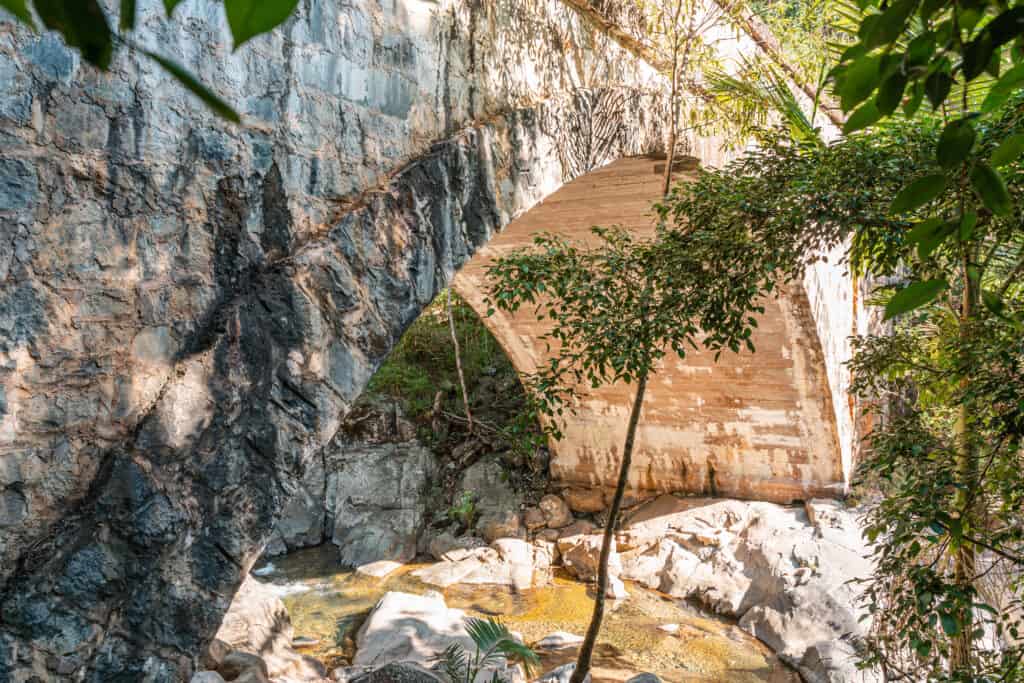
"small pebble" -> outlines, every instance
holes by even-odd
[[[296,648],[306,648],[314,646],[320,643],[320,639],[304,636],[298,636],[293,638],[292,642],[292,646]]]

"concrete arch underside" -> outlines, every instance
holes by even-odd
[[[783,502],[843,494],[843,470],[826,370],[815,326],[803,288],[797,285],[766,301],[754,339],[756,353],[723,354],[717,363],[709,351],[692,352],[684,360],[671,353],[648,387],[630,478],[630,495],[637,499],[672,491]],[[482,316],[520,372],[530,373],[545,359],[546,349],[540,337],[547,328],[525,308],[513,316],[500,311],[485,317],[486,266],[498,255],[529,245],[534,234],[545,230],[587,243],[592,225],[621,225],[637,235],[653,234],[652,202],[659,196],[663,163],[649,157],[621,158],[572,181],[515,221],[485,246],[457,274],[452,285]],[[618,384],[585,394],[563,430],[565,438],[552,444],[551,476],[556,484],[571,489],[569,499],[599,507],[614,488],[634,388]]]

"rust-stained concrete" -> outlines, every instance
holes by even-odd
[[[753,339],[757,353],[723,354],[717,364],[711,352],[692,352],[684,360],[671,353],[650,383],[641,419],[630,479],[631,495],[640,498],[661,492],[680,491],[782,502],[843,493],[843,474],[829,387],[818,338],[803,289],[795,286],[782,296],[768,300]],[[658,197],[660,178],[652,158],[624,158],[569,183],[515,221],[483,249],[455,276],[454,288],[484,315],[485,267],[496,256],[530,244],[536,232],[550,231],[581,240],[589,238],[591,225],[621,225],[640,235],[653,233],[652,202]],[[604,490],[605,497],[614,485],[634,387],[620,384],[587,393],[565,427],[563,441],[552,445],[551,476],[556,483],[568,487]],[[544,357],[543,326],[525,309],[512,316],[500,311],[484,320],[520,371],[530,373]]]

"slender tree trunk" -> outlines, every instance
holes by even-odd
[[[599,560],[597,585],[594,608],[588,629],[580,650],[576,668],[569,683],[583,683],[590,670],[592,656],[603,618],[606,592],[609,580],[608,564],[621,504],[628,479],[637,428],[647,383],[647,373],[639,378],[629,420],[617,485],[609,511],[605,527]]]
[[[469,405],[468,394],[461,362],[460,348],[456,332],[451,302],[451,288],[449,288],[447,294],[447,312],[451,337],[454,349],[457,372],[460,384],[465,413],[467,421],[468,431],[472,434],[474,427],[473,420]]]
[[[966,507],[974,498],[974,493],[978,484],[971,409],[964,390],[955,429],[958,451],[956,466],[956,477],[961,487],[954,500],[954,507],[962,510],[961,523],[967,523],[973,518],[972,511]],[[973,613],[969,608],[963,616],[960,632],[952,638],[949,664],[950,674],[970,672],[972,668],[972,649]],[[965,248],[962,272],[964,288],[960,319],[960,337],[962,348],[969,344],[973,319],[976,314],[978,295],[978,288],[969,275],[968,268],[970,260]],[[954,578],[957,584],[969,589],[976,576],[976,559],[973,544],[962,541],[954,551]],[[966,372],[970,362],[968,351],[960,350],[965,357],[962,363]],[[965,377],[961,381],[962,388],[966,390],[969,379]]]
[[[677,128],[678,70],[678,58],[677,51],[673,51],[673,56],[670,93],[669,119],[669,132],[666,153],[666,163],[663,186],[663,196],[668,196],[671,188],[672,172],[673,168],[676,143]]]

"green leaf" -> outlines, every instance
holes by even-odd
[[[988,290],[982,290],[981,297],[984,304],[991,312],[998,316],[1002,316],[1005,308],[1004,303],[998,295]]]
[[[120,5],[120,9],[119,26],[122,31],[134,29],[136,17],[136,4],[135,0],[121,0]]]
[[[850,116],[844,124],[843,129],[844,134],[848,135],[858,130],[869,127],[878,121],[883,116],[874,102],[869,100],[862,105],[855,111]]]
[[[919,13],[922,19],[928,20],[932,15],[946,4],[944,0],[924,0]]]
[[[964,162],[968,156],[976,138],[976,133],[969,120],[959,119],[946,125],[941,134],[938,142],[936,156],[938,163],[943,167],[949,169],[955,168]]]
[[[975,165],[970,174],[970,178],[972,185],[986,207],[998,216],[1008,216],[1012,214],[1013,210],[1012,202],[1004,182],[1000,174],[989,165],[980,162]]]
[[[296,8],[299,0],[225,0],[225,5],[228,21],[234,41],[234,51],[253,37],[271,31],[286,20]]]
[[[987,31],[982,31],[976,38],[964,47],[962,67],[965,79],[970,81],[985,71],[988,67],[996,46],[993,41],[991,34]]]
[[[924,87],[921,81],[914,83],[912,92],[903,105],[903,109],[904,115],[908,118],[912,118],[919,109],[924,97]]]
[[[959,238],[961,242],[966,242],[970,240],[973,235],[977,223],[978,217],[977,213],[973,211],[966,211],[962,217],[959,226]]]
[[[907,20],[918,6],[918,0],[897,0],[886,9],[870,27],[868,34],[863,40],[868,49],[890,44],[898,39],[905,29]]]
[[[950,613],[942,612],[939,616],[943,631],[950,637],[958,635],[961,630],[958,620]]]
[[[1024,32],[1024,7],[1017,6],[1002,13],[989,23],[984,29],[991,34],[994,45],[1000,46],[1015,39]]]
[[[176,62],[149,51],[143,50],[142,52],[154,60],[184,86],[203,101],[216,115],[235,123],[240,123],[240,117],[230,105],[216,95]]]
[[[1007,71],[990,89],[982,104],[982,112],[988,113],[1002,105],[1024,80],[1024,63],[1014,67]]]
[[[901,102],[904,90],[908,80],[906,75],[902,71],[898,71],[885,79],[879,89],[876,99],[877,107],[882,116],[889,116],[894,112]]]
[[[990,162],[993,167],[1000,167],[1016,161],[1024,151],[1024,134],[1015,134],[1005,139],[996,149],[990,158]]]
[[[886,306],[884,316],[886,320],[916,309],[932,301],[943,291],[947,288],[948,284],[945,279],[934,279],[926,281],[913,283],[896,293]]]
[[[871,55],[865,55],[853,62],[843,71],[838,90],[841,100],[841,105],[844,111],[850,111],[869,96],[876,87],[881,60],[879,56]]]
[[[940,218],[931,218],[915,226],[905,237],[908,246],[916,243],[918,256],[922,261],[926,260],[937,247],[956,229],[956,223],[944,221]]]
[[[26,0],[0,0],[0,6],[24,24],[35,30],[35,24],[31,13],[28,8]]]
[[[112,34],[105,14],[97,0],[77,0],[73,2],[65,2],[61,0],[35,0],[34,4],[35,8],[46,27],[61,34],[66,44],[79,49],[84,60],[105,72],[109,67],[113,51]]]
[[[940,218],[933,217],[921,222],[917,224],[906,234],[905,239],[906,244],[911,245],[916,244],[923,240],[928,238],[944,225],[945,221]]]
[[[939,70],[934,72],[927,77],[925,81],[925,93],[934,109],[938,109],[945,100],[953,84],[953,79],[947,72]]]
[[[949,182],[947,177],[943,174],[930,174],[912,182],[901,190],[893,201],[889,211],[895,214],[900,214],[915,210],[942,194]]]
[[[906,59],[908,66],[919,66],[929,63],[934,52],[936,44],[934,35],[930,31],[919,35],[910,42],[907,48],[906,55]]]

